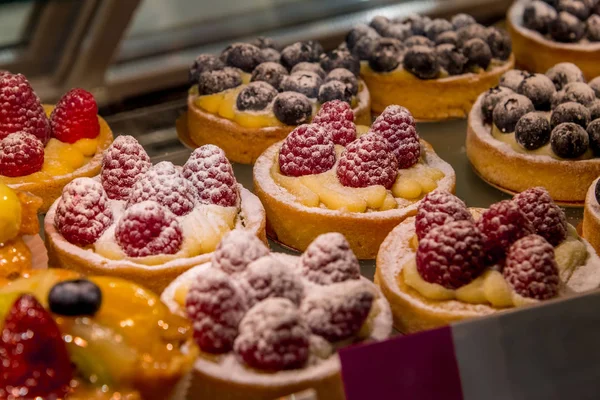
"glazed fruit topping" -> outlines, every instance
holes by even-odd
[[[324,83],[327,83],[333,81],[339,81],[345,84],[352,95],[357,95],[359,87],[357,78],[351,72],[346,69],[342,68],[337,68],[330,71],[325,78]]]
[[[249,264],[256,260],[269,254],[269,250],[259,238],[252,234],[243,230],[236,229],[226,234],[216,248],[212,256],[212,265],[220,269],[227,274],[233,275],[244,271]]]
[[[494,108],[504,97],[508,95],[513,94],[513,90],[512,90],[507,87],[503,86],[498,86],[488,90],[483,98],[481,106],[481,110],[485,121],[488,122],[492,122],[493,118],[493,112]]]
[[[226,67],[224,69],[218,70],[207,71],[200,74],[198,80],[198,91],[199,95],[208,95],[217,93],[240,86],[242,83],[242,79],[237,69]]]
[[[398,171],[398,162],[391,146],[386,139],[377,133],[372,132],[362,136],[348,145],[340,157],[339,163],[337,169],[337,176],[342,185],[350,187],[366,187],[374,185],[381,185],[390,190],[395,181]]]
[[[576,82],[585,82],[585,79],[581,70],[574,64],[565,62],[557,64],[548,70],[546,74],[553,82],[555,84],[556,90],[560,90],[569,83]]]
[[[467,64],[470,67],[478,67],[483,69],[487,69],[492,59],[493,55],[491,51],[489,46],[485,40],[478,38],[473,38],[465,42],[462,48],[464,54],[467,58],[468,61]]]
[[[396,105],[390,105],[384,110],[371,126],[371,131],[383,136],[390,145],[398,163],[399,168],[404,169],[409,168],[418,162],[420,155],[420,145],[419,138],[416,131],[414,119],[411,114],[406,108]]]
[[[234,43],[226,49],[225,62],[228,65],[232,67],[238,68],[245,72],[251,73],[258,65],[264,61],[259,48],[249,43]]]
[[[281,61],[284,67],[286,67],[290,71],[292,67],[301,62],[319,62],[320,56],[323,52],[323,48],[318,42],[312,41],[304,41],[302,42],[297,42],[284,48],[281,53]]]
[[[552,128],[555,128],[562,123],[569,122],[577,124],[584,128],[586,128],[590,121],[591,116],[589,110],[581,104],[574,102],[567,102],[559,105],[553,110],[550,121]]]
[[[563,11],[558,13],[557,17],[550,23],[549,32],[552,38],[557,41],[570,43],[579,41],[584,36],[585,30],[585,24],[581,22],[578,18],[567,12]]]
[[[9,399],[36,398],[52,399],[63,398],[70,390],[69,385],[73,375],[73,368],[59,329],[56,323],[51,316],[33,296],[25,294],[16,300],[5,319],[0,342],[0,365],[4,366],[0,372],[0,397]]]
[[[552,98],[556,91],[554,84],[546,75],[540,74],[530,74],[524,78],[517,88],[517,92],[529,98],[532,102],[536,110],[549,110],[551,105]]]
[[[332,80],[326,83],[319,87],[318,97],[318,101],[323,104],[329,101],[340,100],[349,104],[352,99],[352,93],[344,83],[336,80]]]
[[[338,233],[327,233],[319,236],[310,244],[302,255],[299,264],[302,274],[309,280],[320,285],[328,285],[341,282],[360,279],[360,269],[358,261],[345,237]]]
[[[67,280],[60,282],[53,286],[48,295],[48,304],[51,311],[56,314],[67,316],[92,316],[98,312],[102,303],[102,293],[99,287],[91,281],[86,279],[76,279],[72,280]]]
[[[467,64],[467,59],[463,53],[453,44],[442,44],[437,46],[436,46],[435,50],[438,61],[441,67],[445,69],[450,75],[459,75],[463,73]]]
[[[425,237],[419,241],[416,257],[417,270],[422,278],[428,282],[439,284],[448,289],[456,289],[469,283],[480,275],[485,268],[484,237],[472,221],[463,220],[449,222],[443,225],[436,227],[429,231]]]
[[[539,148],[548,143],[550,139],[551,129],[550,123],[543,112],[529,112],[519,119],[515,128],[515,138],[517,142],[527,150],[534,150]]]
[[[92,94],[82,89],[72,89],[64,95],[57,104],[50,117],[51,128],[53,137],[65,143],[74,143],[79,140],[87,138],[90,139],[96,138],[100,132],[100,127],[97,115],[98,109],[96,102]]]
[[[560,157],[565,158],[576,158],[584,154],[587,150],[589,146],[589,138],[585,129],[574,123],[562,123],[552,130],[550,142],[553,152]]]
[[[77,178],[65,186],[57,206],[54,223],[57,229],[69,243],[81,246],[87,246],[96,242],[113,221],[113,216],[108,197],[101,184],[97,181],[90,178]]]
[[[165,207],[153,201],[145,201],[133,205],[127,209],[116,225],[115,234],[115,239],[128,257],[143,257],[162,254],[175,254],[180,250],[183,240],[183,234],[175,215]]]
[[[284,77],[280,85],[280,89],[283,91],[291,91],[300,93],[310,98],[317,98],[320,86],[323,84],[322,79],[318,74],[308,71],[300,71]]]
[[[225,65],[218,57],[212,54],[201,54],[197,56],[189,70],[189,82],[193,84],[197,84],[199,77],[201,73],[210,71],[223,69]]]
[[[415,220],[415,226],[417,237],[422,240],[429,231],[438,226],[444,225],[450,222],[464,220],[473,222],[473,217],[462,200],[447,191],[437,190],[426,195],[420,203]]]
[[[440,66],[435,52],[432,48],[423,46],[415,46],[408,48],[404,56],[404,68],[411,73],[421,79],[435,79],[438,75],[440,70]]]
[[[28,133],[36,137],[45,145],[50,138],[51,131],[49,121],[42,106],[38,97],[33,90],[26,78],[20,74],[13,74],[6,72],[0,74],[0,139],[17,132],[23,132]]]
[[[325,78],[326,74],[325,70],[322,68],[320,64],[316,63],[304,62],[300,62],[293,67],[290,72],[293,74],[297,72],[304,71],[306,71],[314,73],[318,75],[323,79]]]
[[[313,123],[323,127],[328,132],[332,135],[333,143],[345,146],[356,139],[356,127],[354,123],[354,114],[349,104],[343,101],[336,100],[325,102],[313,120]]]
[[[29,175],[41,170],[44,162],[44,144],[36,137],[31,134],[24,132],[16,132],[9,135],[0,140],[0,175],[11,177],[17,177]]]
[[[268,83],[259,81],[256,81],[249,84],[241,90],[237,97],[236,104],[237,109],[241,111],[257,111],[264,110],[272,101],[276,97],[278,93],[276,89]]]
[[[379,38],[374,43],[371,51],[371,55],[368,60],[370,68],[377,72],[387,72],[395,70],[400,64],[400,55],[402,54],[404,47],[399,40],[391,38]]]
[[[307,124],[296,127],[285,140],[280,150],[278,159],[281,173],[287,176],[300,176],[323,173],[331,169],[335,163],[335,146],[331,134],[327,132],[324,128],[316,124]]]
[[[504,277],[515,292],[524,297],[540,300],[549,299],[558,295],[559,282],[558,269],[554,256],[554,249],[545,239],[537,235],[528,235],[515,242],[509,249],[506,259],[506,264],[503,270]]]
[[[349,51],[347,50],[335,49],[331,51],[322,55],[321,54],[320,64],[323,69],[327,72],[331,71],[338,68],[343,68],[348,70],[356,76],[358,76],[360,72],[360,60]]]
[[[101,175],[102,184],[109,198],[119,200],[126,200],[129,196],[132,187],[140,175],[146,172],[151,166],[150,160],[146,152],[133,136],[118,136],[113,142],[103,155]]]
[[[260,64],[256,67],[252,73],[251,80],[252,82],[259,81],[265,82],[271,85],[276,89],[280,89],[280,84],[284,77],[288,75],[288,71],[280,64],[276,62],[265,62]]]
[[[535,233],[541,236],[554,246],[560,244],[567,236],[567,223],[565,213],[554,203],[546,189],[542,187],[534,187],[515,195],[513,200],[531,223],[534,229]]]
[[[196,191],[196,195],[202,204],[213,204],[225,207],[236,206],[239,202],[239,191],[237,182],[234,175],[232,166],[227,159],[223,150],[216,146],[208,144],[200,147],[195,150],[183,167],[183,176],[192,183]]]
[[[275,297],[280,298],[286,298],[299,307],[304,295],[304,288],[301,280],[297,278],[289,267],[283,264],[274,257],[268,255],[254,261],[249,264],[243,274],[243,283],[247,285],[246,292],[249,306],[251,307],[257,303],[266,299]]]
[[[513,94],[505,97],[497,103],[493,111],[493,119],[494,123],[499,130],[504,133],[509,133],[514,131],[517,123],[522,116],[534,110],[534,106],[530,99],[522,95],[517,94]]]
[[[283,92],[276,97],[273,106],[273,112],[278,120],[287,125],[297,125],[308,122],[312,114],[312,106],[310,100],[303,94],[295,92]]]

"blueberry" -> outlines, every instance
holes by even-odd
[[[548,70],[545,74],[547,76],[553,81],[557,90],[560,90],[569,83],[576,82],[586,82],[582,72],[575,64],[565,62],[557,64]]]
[[[584,2],[580,0],[558,0],[556,7],[557,11],[561,11],[566,12],[576,17],[580,20],[585,21],[589,16],[591,12],[591,8]]]
[[[331,80],[328,82],[323,84],[319,89],[318,97],[318,101],[322,104],[334,100],[340,100],[351,104],[352,95],[351,91],[343,82],[336,80]]]
[[[583,36],[585,32],[585,25],[576,17],[564,11],[559,13],[556,19],[552,21],[549,27],[549,32],[552,38],[557,41],[560,42],[570,43],[579,41]]]
[[[496,105],[505,97],[514,93],[511,89],[501,86],[497,86],[497,87],[489,89],[484,96],[482,100],[481,107],[482,114],[485,121],[489,123],[492,122],[493,115],[493,111]]]
[[[297,64],[292,68],[291,72],[292,74],[296,72],[303,71],[307,71],[315,73],[321,77],[322,79],[326,77],[326,73],[323,69],[320,64],[316,63],[301,62]]]
[[[595,155],[600,155],[600,119],[595,119],[588,125],[586,130],[588,134],[589,138],[590,146],[593,151]]]
[[[380,36],[374,29],[368,26],[363,24],[359,24],[352,29],[346,36],[346,42],[349,49],[353,49],[361,38],[366,37],[376,38]]]
[[[557,12],[551,5],[539,0],[535,0],[525,6],[523,14],[523,24],[526,28],[537,31],[543,34],[547,34],[550,23],[557,17]]]
[[[198,81],[199,75],[204,72],[223,69],[225,65],[217,56],[210,54],[201,54],[197,56],[189,70],[189,82],[192,84],[196,84]]]
[[[500,86],[506,87],[516,92],[518,88],[521,83],[529,74],[529,73],[519,70],[513,69],[504,73],[501,77],[499,83]]]
[[[68,316],[92,316],[99,310],[102,303],[102,293],[99,287],[94,283],[86,279],[77,279],[73,280],[68,280],[60,282],[53,286],[48,295],[48,302],[50,310],[56,314]]]
[[[478,67],[486,70],[490,63],[492,58],[492,54],[490,48],[487,43],[483,40],[478,38],[474,38],[469,40],[464,44],[463,49],[463,53],[467,58],[467,67]]]
[[[509,58],[512,52],[512,43],[510,37],[506,31],[495,27],[489,27],[488,30],[486,41],[492,53],[492,57],[505,61]]]
[[[379,37],[363,36],[356,44],[351,50],[353,54],[361,60],[368,60],[372,57],[373,50],[377,42]]]
[[[336,49],[332,51],[322,55],[320,62],[321,67],[327,72],[337,68],[345,68],[349,70],[357,76],[359,75],[360,71],[360,60],[355,56],[348,51],[345,51]]]
[[[517,94],[512,94],[507,96],[506,96],[499,101],[494,108],[493,113],[493,121],[496,126],[501,132],[506,133],[513,132],[517,123],[522,116],[530,112],[534,111],[533,103],[525,96]]]
[[[251,82],[257,81],[261,81],[269,83],[272,86],[278,90],[284,77],[288,75],[287,69],[280,64],[273,62],[266,62],[257,66],[257,67],[253,72],[251,78]]]
[[[588,86],[590,86],[594,92],[596,97],[599,98],[600,98],[600,77],[597,77],[593,79],[588,83]]]
[[[291,91],[301,93],[310,98],[317,98],[319,89],[323,82],[319,75],[315,73],[307,71],[300,71],[284,77],[280,85],[280,91]]]
[[[448,21],[444,19],[438,18],[433,20],[425,26],[425,34],[430,40],[435,41],[438,35],[444,32],[448,31],[452,31],[454,28],[452,24]]]
[[[586,25],[586,35],[588,39],[592,42],[596,42],[600,41],[600,16],[595,14],[587,18]]]
[[[407,24],[391,23],[383,30],[382,36],[393,38],[403,41],[412,36],[413,34],[410,25]]]
[[[560,157],[565,158],[576,158],[582,155],[587,151],[589,144],[589,138],[585,129],[574,123],[563,123],[553,128],[550,141],[553,152]]]
[[[281,58],[281,56],[280,52],[275,49],[271,48],[264,48],[266,49],[261,49],[261,56],[265,63],[266,62],[274,62],[279,63]]]
[[[278,94],[274,101],[273,107],[273,111],[277,119],[287,125],[298,125],[309,121],[312,114],[312,106],[310,100],[303,94],[295,92],[283,92]]]
[[[264,61],[261,54],[261,50],[257,47],[248,43],[235,43],[230,46],[226,56],[226,64],[232,67],[238,68],[245,72],[251,73],[258,65]]]
[[[279,43],[278,43],[273,39],[268,37],[260,36],[252,40],[251,44],[261,49],[268,49],[266,48],[274,49],[280,52],[281,48],[281,47]]]
[[[467,59],[458,49],[455,45],[451,44],[442,44],[435,47],[437,59],[441,67],[445,69],[450,75],[459,75],[463,73],[465,69],[467,63]]]
[[[552,113],[550,122],[553,129],[563,123],[574,123],[586,128],[590,121],[590,112],[586,107],[578,103],[572,102],[567,102],[561,104],[554,109]]]
[[[546,144],[550,140],[551,126],[543,112],[529,112],[521,117],[517,123],[515,129],[515,139],[521,146],[528,150],[534,150],[539,148]]]
[[[405,47],[422,46],[430,47],[434,47],[435,43],[427,38],[428,37],[416,35],[409,38],[405,41],[403,43]]]
[[[268,83],[260,81],[256,81],[249,84],[241,90],[237,97],[236,104],[238,110],[243,111],[249,110],[253,111],[257,111],[265,109],[277,95],[278,93],[276,89]]]
[[[383,16],[376,16],[371,20],[370,27],[371,27],[381,35],[383,36],[385,30],[390,23],[389,19]]]
[[[473,38],[477,38],[481,39],[485,41],[487,38],[487,28],[480,24],[472,24],[461,28],[457,30],[458,42],[458,46],[459,48],[464,46],[466,42]]]
[[[330,72],[325,79],[325,83],[334,80],[340,81],[344,83],[349,89],[351,94],[355,96],[358,92],[359,88],[358,80],[354,74],[348,70],[343,68],[336,68]]]
[[[598,118],[600,118],[600,100],[596,99],[592,104],[588,106],[588,109],[590,113],[590,121],[592,121]]]
[[[408,24],[410,27],[413,35],[425,35],[425,28],[431,21],[430,17],[423,16],[416,14],[409,14],[411,15],[403,16],[393,21],[397,23]]]
[[[322,47],[318,42],[312,41],[304,41],[302,42],[297,42],[284,48],[281,53],[281,63],[289,70],[295,65],[301,62],[318,62],[323,51]]]
[[[528,74],[519,85],[517,89],[517,92],[529,98],[532,102],[537,110],[550,110],[552,98],[556,90],[552,81],[546,76],[542,74]]]
[[[409,72],[421,79],[433,79],[438,76],[440,69],[435,50],[424,46],[413,46],[406,51],[404,58],[404,68]]]
[[[400,59],[402,54],[403,48],[402,44],[398,40],[389,38],[381,38],[376,41],[371,56],[369,59],[369,65],[375,72],[388,72],[397,68],[400,63]]]
[[[596,99],[595,92],[590,86],[583,82],[574,82],[566,84],[563,89],[564,95],[563,102],[573,101],[577,102],[586,106],[591,105]]]
[[[446,31],[437,36],[435,40],[435,44],[439,45],[442,44],[449,44],[456,45],[458,42],[458,36],[456,32],[454,31]]]
[[[461,13],[454,15],[451,20],[452,26],[453,24],[454,29],[459,29],[476,23],[475,19],[470,15],[462,13]]]
[[[228,89],[234,88],[242,84],[242,79],[237,69],[226,67],[221,70],[214,70],[201,73],[198,79],[198,89],[199,95],[208,95],[218,93]]]

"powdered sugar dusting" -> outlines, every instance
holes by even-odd
[[[246,291],[248,298],[249,304],[253,305],[269,297],[277,297],[286,298],[291,301],[298,307],[304,295],[304,286],[301,280],[286,266],[276,258],[268,255],[254,261],[248,265],[242,276],[243,283],[247,284]]]
[[[241,230],[234,230],[225,235],[213,253],[212,264],[216,267],[229,274],[235,274],[244,270],[248,264],[260,258],[268,255],[269,251],[265,244],[261,241],[254,234]]]
[[[348,280],[356,280],[360,278],[360,269],[358,261],[351,249],[349,244],[343,235],[338,233],[329,233],[318,236],[309,246],[301,257],[299,263],[300,269],[305,277],[312,282],[322,285],[327,285]]]
[[[146,152],[133,136],[118,136],[104,154],[102,162],[101,178],[102,184],[111,199],[123,200],[128,198],[131,188],[137,180],[139,176],[147,171],[151,166],[150,160]]]

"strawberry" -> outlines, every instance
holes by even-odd
[[[97,104],[92,94],[82,89],[75,88],[71,90],[64,95],[57,104],[50,117],[50,121],[53,137],[65,143],[73,143],[81,139],[88,138],[92,139],[97,137],[100,132],[100,128],[97,115],[98,111]]]

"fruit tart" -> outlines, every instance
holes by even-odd
[[[600,197],[600,184],[598,183],[600,179],[596,179],[590,186],[587,193],[585,201],[583,221],[581,226],[582,235],[592,246],[596,251],[600,251],[600,205],[599,201]]]
[[[176,279],[163,293],[161,298],[174,313],[187,316],[192,322],[195,340],[200,348],[200,355],[195,364],[189,393],[195,398],[239,400],[271,399],[309,389],[315,390],[318,399],[343,400],[344,396],[340,373],[340,362],[335,350],[351,344],[385,339],[391,333],[392,319],[389,305],[375,285],[360,275],[358,261],[341,233],[331,233],[319,236],[300,257],[277,253],[270,254],[265,245],[247,232],[235,230],[226,235],[214,254],[211,262],[193,268]]]
[[[325,54],[321,45],[314,41],[297,42],[282,49],[271,39],[263,38],[252,43],[235,43],[225,49],[220,56],[204,54],[197,57],[190,69],[190,81],[192,85],[188,97],[187,128],[191,139],[198,145],[210,143],[221,147],[232,162],[251,164],[267,147],[283,139],[297,126],[309,122],[323,103],[336,99],[346,102],[352,106],[358,120],[365,125],[371,122],[369,91],[358,77],[360,67],[359,60],[347,51],[337,49]]]
[[[312,123],[299,126],[283,141],[272,146],[261,155],[254,166],[255,191],[265,207],[269,232],[272,237],[287,246],[303,252],[318,235],[329,232],[340,232],[345,236],[359,259],[374,259],[380,244],[392,228],[409,216],[415,214],[418,203],[425,194],[438,188],[453,191],[455,186],[455,174],[451,166],[439,158],[428,143],[419,139],[411,113],[402,106],[389,106],[370,127],[353,124],[353,112],[346,103],[335,101],[324,104]]]
[[[555,201],[567,205],[583,205],[587,189],[593,180],[600,175],[600,101],[597,96],[600,92],[600,79],[586,83],[580,70],[574,64],[563,63],[555,66],[544,74],[534,74],[517,70],[512,70],[503,75],[499,86],[481,94],[469,115],[466,145],[467,155],[478,174],[489,183],[505,191],[516,193],[534,186],[544,186]]]
[[[192,326],[186,319],[171,313],[155,294],[136,284],[115,277],[95,276],[83,278],[75,272],[57,268],[31,273],[28,277],[19,279],[0,289],[0,364],[4,366],[0,373],[0,398],[10,400],[23,399],[122,400],[184,400],[190,371],[198,351],[192,339]]]
[[[80,177],[91,177],[99,173],[102,153],[112,142],[113,136],[109,127],[103,119],[97,115],[98,110],[94,97],[83,89],[72,89],[63,96],[55,106],[42,105],[24,75],[0,72],[0,181],[15,189],[32,193],[44,200],[39,212],[46,212],[55,199],[59,197],[64,186],[73,179]]]
[[[375,280],[390,303],[394,317],[394,328],[406,333],[434,328],[465,319],[484,316],[547,300],[595,289],[600,286],[600,259],[588,242],[579,237],[574,227],[567,223],[564,212],[554,202],[543,187],[533,187],[511,198],[494,204],[487,209],[467,208],[462,201],[448,192],[438,191],[428,194],[419,207],[417,215],[406,220],[393,230],[383,243],[377,258]]]
[[[457,14],[450,21],[443,19],[430,19],[424,16],[412,15],[395,20],[390,20],[382,16],[374,17],[369,26],[359,25],[349,33],[343,46],[361,59],[361,76],[370,90],[373,112],[380,113],[390,104],[401,104],[409,109],[417,120],[440,120],[466,117],[479,93],[498,84],[500,75],[514,66],[510,36],[503,30],[495,27],[487,28],[479,24],[469,15]]]
[[[513,42],[513,46],[517,64],[524,69],[535,72],[544,72],[557,63],[564,62],[574,63],[580,68],[588,80],[600,75],[600,8],[597,0],[555,0],[551,1],[531,0],[519,0],[514,2],[507,15],[507,23]]]
[[[103,155],[101,175],[97,177],[76,179],[65,187],[61,197],[53,204],[45,218],[46,240],[51,264],[90,275],[111,275],[134,281],[160,293],[174,278],[193,266],[206,262],[224,234],[235,228],[246,230],[266,241],[265,228],[265,212],[257,197],[236,182],[232,168],[223,151],[216,146],[206,145],[195,150],[182,168],[167,162],[161,162],[153,166],[141,145],[132,136],[119,136]]]

